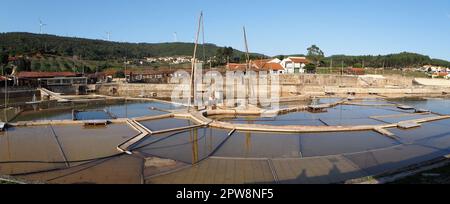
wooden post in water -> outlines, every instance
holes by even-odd
[[[198,44],[199,37],[201,26],[202,21],[203,17],[203,12],[201,12],[198,21],[198,28],[194,47],[194,51],[191,66],[191,82],[190,87],[191,91],[189,100],[188,104],[188,108],[190,109],[192,104],[192,100],[194,99],[195,95],[195,89],[194,91],[195,85],[194,86],[195,81],[195,77],[196,67],[195,68],[196,62],[196,55]]]
[[[250,90],[249,77],[250,66],[250,61],[248,45],[247,39],[245,26],[243,26],[243,30],[245,46],[246,50],[246,72],[244,76],[245,81],[244,85],[246,86],[246,105],[245,103],[246,107],[249,102],[249,94]]]

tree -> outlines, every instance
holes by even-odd
[[[356,63],[352,66],[355,68],[363,68],[361,63]]]
[[[5,73],[5,69],[4,71],[6,65],[8,64],[8,60],[9,56],[7,53],[1,52],[0,55],[0,66],[2,70],[2,74],[3,74]]]
[[[8,64],[8,59],[9,57],[7,53],[1,52],[0,55],[0,65],[4,65]]]
[[[307,73],[316,73],[316,66],[317,65],[311,63],[307,64],[304,68],[305,68]]]
[[[308,51],[307,58],[310,59],[316,66],[320,66],[320,63],[323,58],[324,58],[324,53],[318,46],[314,45],[313,45],[306,50]]]
[[[216,52],[216,57],[219,59],[220,63],[226,63],[230,60],[233,61],[234,49],[231,47],[224,47],[222,48],[218,48]]]

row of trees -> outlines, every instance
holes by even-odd
[[[346,66],[361,67],[370,67],[379,68],[383,67],[388,68],[397,68],[414,67],[418,67],[429,64],[437,66],[445,66],[450,67],[450,62],[444,60],[432,59],[428,56],[417,54],[416,53],[402,52],[403,53],[384,55],[380,55],[374,56],[370,55],[362,56],[353,56],[337,55],[328,57],[323,59],[323,66],[330,67],[333,60],[333,66],[341,66],[342,62]]]
[[[414,53],[404,52],[396,54],[382,55],[349,56],[343,55],[334,55],[326,58],[324,53],[317,45],[313,45],[307,49],[307,57],[314,65],[319,66],[330,67],[334,61],[333,66],[350,66],[360,68],[364,67],[368,67],[381,68],[379,67],[393,68],[418,67],[429,64],[433,65],[438,66],[450,67],[450,62],[444,60],[436,59],[432,59],[428,56]]]

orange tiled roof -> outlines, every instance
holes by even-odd
[[[19,72],[16,76],[16,77],[21,78],[45,78],[62,77],[74,77],[78,76],[78,74],[73,72]]]
[[[449,74],[446,72],[437,72],[432,75],[439,76],[446,76]]]
[[[266,63],[265,65],[264,63],[263,69],[266,70],[271,70],[275,71],[284,70],[284,69],[281,64],[277,63]]]
[[[308,61],[305,57],[290,57],[289,59],[291,60],[295,63],[302,63],[306,64],[309,63],[309,59]]]
[[[247,66],[246,64],[230,63],[227,64],[227,69],[231,71],[245,71]]]
[[[251,63],[251,70],[256,71],[263,71],[276,70],[274,71],[282,70],[284,69],[281,64],[277,63],[270,63],[271,59],[265,59],[261,60],[252,60]],[[228,70],[235,71],[245,71],[247,66],[246,64],[230,63],[227,65]]]
[[[270,59],[262,59],[260,60],[252,60],[252,62],[251,60],[252,66],[254,66],[259,69],[263,68],[265,64],[269,62],[270,61],[272,60]]]

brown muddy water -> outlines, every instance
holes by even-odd
[[[24,104],[10,107],[6,111],[8,114],[8,122],[28,121],[51,120],[72,120],[73,116],[72,112],[75,110],[82,111],[81,115],[82,119],[99,119],[122,118],[131,118],[143,116],[148,116],[161,115],[167,113],[159,110],[169,110],[179,108],[178,106],[167,103],[155,102],[115,100],[100,100],[102,101],[81,102],[59,103],[53,101],[30,105]],[[4,122],[4,116],[0,116],[0,120]],[[0,113],[4,113],[4,108]],[[157,109],[151,109],[152,107]]]
[[[242,168],[253,170],[256,176],[261,170],[254,168],[255,163],[274,162],[273,168],[281,179],[286,170],[278,169],[276,164],[287,161],[312,162],[313,165],[305,165],[313,172],[318,172],[324,158],[332,162],[344,160],[363,173],[354,175],[376,174],[432,159],[450,153],[450,120],[443,120],[422,124],[422,127],[405,130],[396,128],[388,129],[399,138],[393,139],[371,131],[328,133],[313,133],[289,134],[258,132],[236,132],[229,134],[230,130],[204,127],[147,136],[132,147],[132,155],[123,154],[117,151],[116,146],[140,133],[126,124],[110,124],[104,127],[88,128],[81,125],[52,125],[28,127],[11,127],[5,132],[0,132],[0,175],[10,175],[33,182],[58,183],[152,183],[153,179],[161,178],[158,182],[167,183],[175,182],[184,176],[167,172],[194,172],[205,164],[208,172],[220,174],[222,168],[238,168],[236,164],[250,164]],[[216,117],[215,119],[236,123],[282,125],[312,125],[316,126],[341,125],[386,124],[406,120],[436,116],[435,114],[450,114],[450,100],[445,98],[434,99],[407,99],[391,101],[369,99],[357,102],[369,105],[381,105],[374,106],[340,105],[329,109],[323,113],[295,112],[270,118],[258,117]],[[13,120],[18,121],[72,119],[72,110],[82,110],[91,111],[79,119],[95,119],[105,115],[96,115],[94,110],[104,110],[120,118],[166,114],[162,111],[152,110],[148,107],[156,107],[160,109],[173,109],[177,107],[170,104],[155,102],[131,102],[99,102],[79,104],[41,104],[35,109],[29,106],[21,107],[21,111]],[[190,120],[168,118],[139,122],[144,126],[153,131],[163,130],[194,125]],[[414,112],[399,109],[392,103],[399,103],[433,111],[433,113],[418,115],[406,115]],[[314,103],[338,102],[338,98],[320,99]],[[337,174],[336,178],[347,178],[346,174]],[[202,180],[202,174],[198,173],[194,177]],[[297,180],[288,182],[302,183],[299,176]],[[295,171],[295,167],[281,166]],[[237,178],[234,183],[242,183]],[[210,166],[216,162],[218,167]]]

